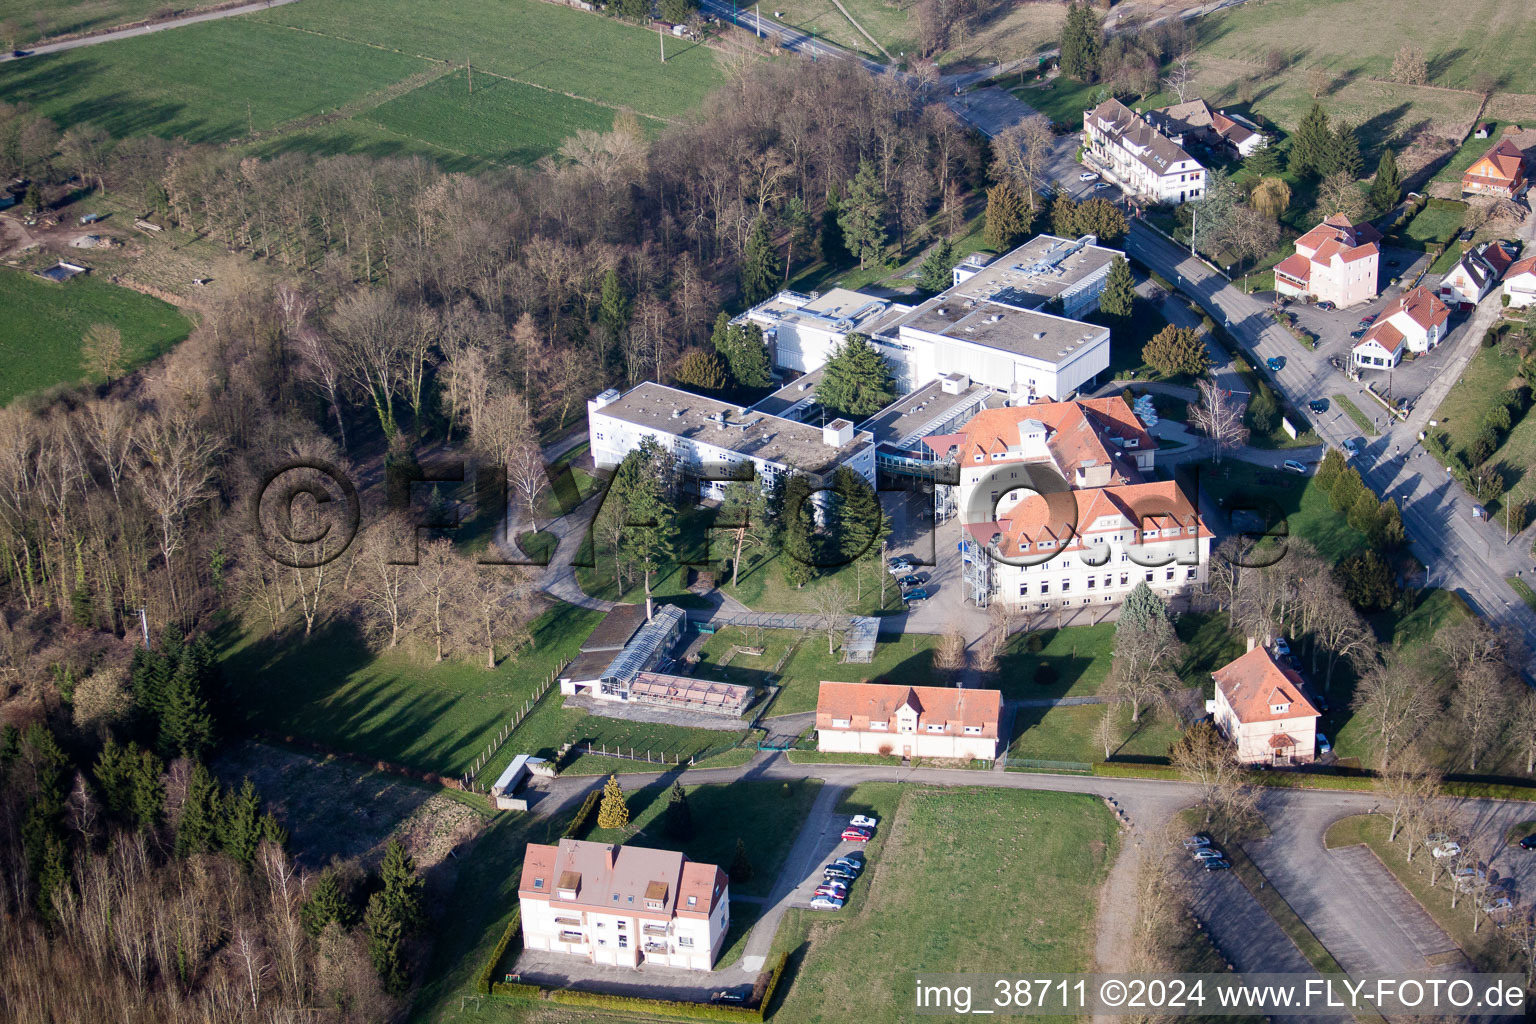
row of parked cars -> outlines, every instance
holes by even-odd
[[[1191,854],[1196,863],[1206,871],[1219,871],[1228,869],[1231,865],[1222,851],[1213,844],[1209,836],[1202,832],[1188,837],[1184,842],[1184,846]]]
[[[810,905],[814,910],[841,910],[845,904],[850,887],[862,872],[865,866],[864,852],[855,850],[834,860],[824,868],[823,878],[814,891]],[[855,815],[843,830],[840,838],[846,842],[866,843],[873,839],[878,823],[878,818],[864,815]]]
[[[888,571],[896,580],[902,591],[903,600],[909,604],[927,600],[930,594],[923,586],[929,578],[926,574],[916,572],[916,566],[905,556],[896,556],[888,560]]]

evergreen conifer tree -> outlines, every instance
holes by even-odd
[[[923,290],[932,293],[941,292],[950,287],[953,279],[952,274],[955,263],[954,248],[947,236],[940,239],[924,258],[920,265],[918,286]]]
[[[743,301],[749,305],[755,305],[776,293],[781,278],[783,269],[769,234],[766,217],[760,216],[754,221],[747,240],[739,273]]]
[[[380,869],[381,893],[387,910],[395,920],[399,921],[407,934],[413,933],[422,924],[424,882],[417,873],[414,861],[398,840],[390,839]]]
[[[1402,181],[1393,150],[1388,146],[1384,145],[1375,176],[1370,188],[1370,198],[1373,205],[1380,211],[1390,210],[1400,201],[1402,194]]]
[[[823,261],[830,267],[841,266],[849,260],[850,255],[841,225],[842,200],[838,186],[834,183],[829,189],[821,224],[820,245]]]
[[[629,811],[623,791],[615,775],[611,775],[604,785],[602,800],[599,805],[598,826],[605,829],[627,829],[629,822]]]
[[[861,160],[858,170],[853,180],[848,183],[847,195],[841,204],[839,219],[844,241],[851,254],[857,257],[861,269],[883,258],[886,242],[885,221],[887,200],[874,164],[868,160]]]
[[[1331,129],[1328,117],[1320,104],[1315,103],[1302,119],[1290,141],[1289,168],[1299,178],[1325,176],[1332,168],[1333,151],[1338,139]]]
[[[346,899],[334,870],[327,868],[320,875],[309,897],[300,908],[301,922],[307,933],[317,938],[329,923],[335,922],[345,929],[351,925],[352,908]]]
[[[734,884],[744,884],[752,879],[754,870],[743,839],[739,837],[728,873],[730,881]]]
[[[850,333],[824,366],[822,378],[815,390],[817,402],[834,414],[856,420],[862,420],[890,404],[896,397],[894,378],[889,365],[863,334]]]
[[[693,825],[691,813],[686,794],[680,783],[675,781],[670,791],[668,804],[665,817],[665,831],[669,838],[685,841],[693,836]]]
[[[148,833],[158,825],[163,812],[166,795],[162,777],[163,765],[153,752],[147,749],[139,752],[137,758],[130,762],[131,774],[131,797],[134,820],[139,831]]]
[[[1346,173],[1351,179],[1358,180],[1363,174],[1363,159],[1357,134],[1353,124],[1341,121],[1336,129],[1330,151],[1326,173],[1341,172]]]
[[[226,795],[222,800],[222,812],[220,820],[219,839],[221,848],[239,862],[247,866],[253,864],[260,839],[260,797],[251,779],[245,778],[238,793]]]
[[[1102,31],[1098,17],[1087,5],[1073,2],[1068,8],[1059,47],[1059,67],[1062,75],[1084,82],[1093,81],[1099,70],[1102,46]]]
[[[1134,279],[1127,260],[1121,256],[1116,256],[1112,261],[1099,302],[1100,308],[1104,314],[1121,319],[1130,318],[1134,308]]]
[[[207,768],[198,762],[193,768],[177,826],[175,840],[175,851],[179,857],[212,850],[218,842],[219,810],[219,785]]]
[[[809,483],[803,474],[794,473],[784,486],[781,520],[783,524],[782,537],[782,553],[779,560],[786,580],[798,590],[817,576],[818,557],[814,510]]]
[[[1008,183],[1000,182],[987,190],[988,201],[985,216],[984,239],[987,246],[995,252],[1002,253],[1016,247],[1027,233],[1032,219],[1025,209],[1023,201]]]

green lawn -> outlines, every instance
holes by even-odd
[[[1536,592],[1523,578],[1511,577],[1507,581],[1520,597],[1532,610],[1536,612]]]
[[[1502,355],[1497,347],[1479,349],[1436,411],[1434,418],[1449,437],[1450,449],[1453,453],[1462,453],[1478,434],[1484,417],[1502,392],[1525,382],[1520,375],[1520,358],[1516,355]],[[1502,445],[1489,457],[1489,464],[1503,466],[1507,492],[1531,496],[1536,490],[1530,477],[1530,467],[1536,466],[1536,416],[1529,411],[1509,432]],[[1502,501],[1485,502],[1492,515],[1502,510]]]
[[[626,795],[631,817],[627,836],[624,831],[595,828],[584,838],[596,842],[617,842],[643,847],[681,850],[692,860],[730,868],[739,838],[745,843],[754,874],[749,882],[732,885],[732,895],[767,895],[821,787],[821,780],[811,779],[786,782],[740,781],[726,785],[684,785],[695,833],[684,841],[667,835],[663,820],[670,798],[670,779]]]
[[[0,307],[6,311],[0,324],[0,406],[19,396],[58,384],[81,381],[86,373],[79,354],[83,336],[94,323],[109,323],[122,332],[126,368],[135,367],[156,357],[186,337],[192,325],[176,308],[165,302],[85,274],[62,284],[46,281],[24,271],[0,268]]]
[[[1373,422],[1349,397],[1341,393],[1332,395],[1332,401],[1339,405],[1362,433],[1367,436],[1376,436],[1378,432]]]
[[[562,604],[534,621],[534,646],[489,672],[480,660],[455,660],[433,665],[430,654],[402,651],[375,653],[351,625],[340,622],[325,626],[306,642],[291,635],[241,635],[234,626],[225,626],[222,668],[233,708],[238,708],[245,726],[284,736],[291,735],[336,749],[446,775],[462,773],[550,672],[576,652],[601,615]],[[540,712],[559,703],[558,689],[540,705]]]
[[[1401,231],[1401,237],[1395,240],[1396,244],[1404,244],[1410,247],[1425,250],[1454,238],[1461,228],[1467,208],[1462,204],[1446,205],[1431,203],[1413,217]]]
[[[1200,481],[1202,488],[1213,495],[1224,508],[1252,509],[1267,520],[1270,532],[1277,533],[1282,520],[1289,535],[1309,539],[1326,560],[1333,562],[1364,547],[1365,539],[1332,509],[1328,495],[1316,486],[1312,478],[1228,460],[1221,465],[1203,469]]]
[[[710,48],[673,39],[666,65],[658,62],[655,35],[646,29],[537,0],[470,0],[447,7],[414,5],[398,0],[308,0],[259,13],[7,64],[0,68],[0,95],[10,102],[26,102],[62,126],[90,120],[118,137],[147,133],[213,143],[241,139],[259,156],[294,150],[322,153],[360,152],[376,156],[423,154],[453,171],[532,162],[553,151],[576,129],[608,130],[618,109],[636,111],[651,132],[696,110],[705,94],[724,80]],[[475,70],[473,96],[463,66],[467,59]]]
[[[0,40],[7,50],[15,46],[25,46],[45,37],[99,31],[143,20],[171,6],[157,0],[0,0],[0,22],[10,26],[16,34]],[[176,5],[178,10],[191,10],[199,4]]]
[[[1104,748],[1093,743],[1093,731],[1104,713],[1104,705],[1078,705],[1047,708],[1020,708],[1015,713],[1013,738],[1007,752],[1010,758],[1090,764],[1104,760]],[[1129,707],[1119,706],[1114,709],[1120,740],[1111,751],[1111,759],[1167,761],[1170,746],[1178,739],[1179,730],[1172,720],[1143,709],[1138,723],[1131,723]]]
[[[859,1021],[902,1022],[925,1020],[913,1012],[915,976],[948,972],[1071,972],[1088,970],[1093,960],[1094,921],[1100,887],[1116,847],[1116,825],[1101,801],[1094,797],[1028,791],[931,789],[872,783],[855,787],[841,805],[844,812],[877,811],[884,820],[869,855],[871,867],[854,885],[848,907],[835,916],[791,909],[775,940],[775,950],[790,951],[794,974],[772,1019],[783,1024]]]
[[[1441,182],[1459,182],[1464,171],[1473,163],[1497,144],[1506,123],[1501,121],[1487,121],[1494,127],[1488,137],[1483,139],[1474,138],[1470,133],[1465,142],[1449,160],[1430,180]]]

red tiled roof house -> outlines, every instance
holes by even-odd
[[[1513,308],[1523,308],[1536,303],[1536,255],[1519,260],[1511,265],[1503,278],[1503,294],[1507,299],[1508,305]]]
[[[1375,369],[1396,367],[1406,352],[1423,353],[1437,346],[1448,334],[1449,308],[1423,285],[1401,295],[1386,307],[1351,352],[1354,363],[1360,369]]]
[[[1214,724],[1237,748],[1238,760],[1244,763],[1303,764],[1315,759],[1318,710],[1307,700],[1298,674],[1276,662],[1267,647],[1253,645],[1247,653],[1213,673],[1216,688]]]
[[[633,967],[644,963],[708,971],[721,951],[730,924],[728,878],[718,866],[690,861],[681,852],[562,839],[557,846],[527,844],[519,888],[524,948],[568,954],[598,964]]]
[[[1514,142],[1507,138],[1501,140],[1464,172],[1462,179],[1462,194],[1486,195],[1504,198],[1513,198],[1522,192],[1527,184],[1523,153]]]
[[[821,682],[819,691],[816,720],[818,751],[882,754],[887,756],[993,760],[998,755],[1002,694],[997,690],[969,689],[865,683]]]
[[[1276,290],[1283,295],[1333,302],[1342,308],[1375,298],[1378,291],[1379,250],[1380,234],[1369,224],[1355,225],[1343,214],[1335,214],[1297,239],[1294,253],[1274,267]]]

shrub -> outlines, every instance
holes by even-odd
[[[520,908],[514,908],[513,914],[501,937],[484,966],[477,980],[476,991],[486,995],[492,993],[493,975],[515,940],[519,949],[521,948],[520,920]]]
[[[585,835],[589,821],[602,796],[602,792],[598,789],[588,794],[581,806],[563,834],[565,838],[580,839]]]

